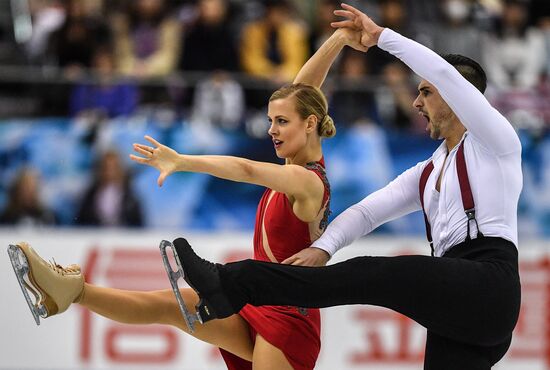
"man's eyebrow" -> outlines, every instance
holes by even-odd
[[[423,92],[425,90],[429,90],[429,86],[421,86],[423,87],[419,87],[418,90],[419,92]]]

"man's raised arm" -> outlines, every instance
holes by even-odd
[[[519,139],[510,123],[489,103],[481,92],[469,82],[451,65],[440,56],[428,48],[389,29],[385,29],[375,24],[367,15],[348,5],[342,4],[343,10],[339,10],[335,13],[348,19],[333,23],[333,27],[344,28],[361,26],[363,31],[362,41],[363,45],[370,46],[374,44],[400,59],[421,77],[427,80],[437,88],[440,94],[462,123],[473,136],[488,149],[498,155],[514,152],[521,149]]]

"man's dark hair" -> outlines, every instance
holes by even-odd
[[[461,75],[473,85],[480,91],[484,93],[487,86],[487,78],[485,72],[479,63],[478,63],[472,59],[462,55],[454,54],[443,55],[443,58],[457,69]]]

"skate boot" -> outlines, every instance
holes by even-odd
[[[54,262],[47,262],[40,257],[27,243],[23,242],[16,245],[9,245],[8,252],[15,273],[29,307],[38,326],[41,323],[39,317],[46,318],[65,311],[70,304],[79,300],[83,291],[84,283],[84,279],[82,274],[78,265],[72,265],[65,267],[60,266]],[[29,292],[35,297],[34,302],[30,297]]]
[[[219,274],[218,265],[205,260],[196,255],[187,241],[182,238],[177,238],[173,244],[167,241],[162,241],[160,247],[163,258],[164,264],[184,318],[191,332],[193,332],[195,322],[205,323],[211,320],[224,318],[236,313],[227,297],[223,291]],[[176,282],[181,276],[189,285],[193,289],[198,293],[200,300],[196,307],[197,313],[194,315],[188,312]],[[178,271],[173,271],[167,259],[166,250],[167,246],[172,249],[178,269]]]

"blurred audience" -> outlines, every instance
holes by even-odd
[[[138,101],[138,91],[136,86],[132,82],[121,80],[115,75],[114,58],[111,48],[105,45],[96,49],[92,57],[91,67],[94,74],[94,81],[79,83],[73,88],[70,99],[70,115],[75,116],[85,114],[92,114],[110,118],[122,115],[129,115],[136,109]]]
[[[112,27],[114,34],[116,63],[119,71],[130,76],[144,78],[165,76],[173,72],[177,64],[177,60],[179,55],[181,31],[180,26],[176,19],[171,17],[164,0],[136,0],[128,3],[127,13],[118,14],[113,20]]]
[[[502,12],[502,17],[497,19],[493,31],[486,36],[483,41],[483,62],[486,67],[489,80],[499,89],[514,88],[531,88],[537,85],[543,69],[546,54],[543,35],[539,29],[529,26],[527,2],[520,0],[505,0]]]
[[[240,52],[241,62],[245,71],[254,76],[268,79],[279,85],[293,80],[308,56],[307,35],[306,31],[300,22],[292,18],[290,6],[287,0],[264,0],[265,11],[263,17],[244,26],[242,33],[242,41]]]
[[[191,119],[191,123],[195,125],[213,125],[229,129],[237,129],[243,118],[245,105],[242,87],[226,73],[219,71],[213,73],[210,78],[204,80],[199,83],[195,90],[193,101],[193,106]]]
[[[25,46],[26,52],[31,62],[38,64],[51,64],[52,60],[48,60],[48,45],[51,34],[61,27],[65,21],[66,15],[66,9],[62,0],[31,0],[29,4],[32,21],[32,34],[30,39]]]
[[[102,154],[98,160],[96,165],[94,177],[90,186],[84,195],[76,220],[76,225],[87,226],[114,226],[137,227],[143,225],[142,208],[139,200],[132,190],[130,177],[122,163],[119,155],[116,150],[110,150]]]
[[[413,26],[407,16],[407,12],[403,0],[380,0],[380,15],[379,24],[384,27],[388,27],[408,37],[415,38],[415,32]],[[390,54],[377,47],[373,47],[368,50],[367,56],[369,73],[376,75],[381,75],[386,65],[394,62],[395,58]]]
[[[228,71],[237,71],[239,67],[238,53],[236,43],[237,41],[232,28],[229,17],[229,5],[227,0],[199,0],[198,5],[198,15],[196,20],[186,32],[179,64],[179,68],[184,71],[201,71],[210,72],[219,70]]]
[[[433,46],[434,50],[441,54],[459,54],[467,56],[481,63],[481,32],[472,22],[472,2],[468,0],[443,0],[440,5],[444,16],[442,24],[438,26],[433,34]]]
[[[49,45],[50,52],[57,66],[64,68],[69,77],[74,77],[80,73],[82,69],[92,67],[92,60],[94,51],[98,46],[106,44],[110,42],[110,31],[106,22],[96,14],[94,8],[85,5],[88,4],[81,0],[65,0],[65,6],[67,10],[67,14],[63,23],[60,28],[53,33],[50,38]]]
[[[313,55],[318,48],[330,37],[334,31],[330,23],[340,19],[334,15],[333,11],[340,8],[340,0],[319,0],[317,4],[312,30],[310,33],[309,42],[310,47],[309,50],[310,55]]]
[[[8,198],[6,206],[0,215],[0,224],[8,225],[27,226],[44,226],[56,224],[56,218],[53,212],[44,205],[40,198],[40,182],[39,174],[34,170],[30,168],[23,168],[18,173],[8,190]]]
[[[384,68],[383,77],[384,84],[380,85],[376,92],[377,105],[381,123],[388,128],[415,132],[416,131],[423,131],[425,127],[425,122],[420,119],[416,111],[412,107],[413,102],[417,94],[416,88],[411,83],[411,72],[404,64],[398,61],[393,62]]]
[[[337,87],[330,97],[330,113],[337,125],[348,126],[367,123],[376,123],[378,120],[377,111],[373,93],[369,90],[364,89],[365,79],[367,75],[366,62],[364,53],[351,49],[345,49],[341,57],[339,72],[335,84]]]

